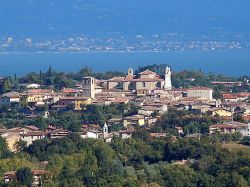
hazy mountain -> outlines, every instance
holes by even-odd
[[[247,36],[250,31],[250,0],[154,0],[59,0],[2,0],[0,7],[0,35],[5,36],[30,36],[49,37],[88,34],[121,33],[125,35],[134,34],[176,33],[174,32],[182,33],[191,37],[204,34],[210,36],[225,36],[229,38],[233,35]]]

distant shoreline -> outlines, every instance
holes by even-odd
[[[186,53],[190,52],[191,53],[195,52],[206,53],[222,52],[239,51],[249,51],[250,53],[250,49],[229,49],[227,50],[192,50],[174,51],[138,51],[90,51],[82,52],[84,51],[76,52],[72,52],[68,51],[62,52],[25,52],[27,51],[21,52],[0,52],[0,56],[2,54],[93,54],[110,53]]]

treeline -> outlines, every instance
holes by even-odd
[[[28,118],[26,115],[22,114],[23,109],[18,107],[10,109],[4,107],[0,108],[0,128],[6,128],[23,127],[26,125],[34,125],[43,130],[45,130],[49,125],[53,125],[59,128],[63,128],[75,132],[79,132],[82,124],[93,124],[102,125],[110,119],[116,117],[121,117],[129,115],[137,114],[138,110],[138,107],[131,103],[129,104],[122,104],[100,105],[92,105],[82,106],[85,110],[77,112],[70,110],[70,108],[66,111],[56,111],[50,110],[50,114],[47,119],[43,117],[44,113],[45,112],[41,111],[36,118]]]
[[[75,73],[72,73],[58,72],[52,69],[51,65],[48,70],[45,72],[40,71],[39,73],[32,72],[27,74],[27,75],[21,77],[17,77],[15,74],[13,77],[8,77],[6,78],[6,82],[0,90],[3,93],[8,91],[12,89],[15,90],[20,90],[20,84],[27,83],[34,83],[42,85],[45,87],[49,87],[53,86],[54,89],[61,89],[64,87],[73,87],[75,83],[79,82],[79,81],[83,80],[83,77],[90,76],[92,76],[98,79],[109,79],[115,76],[125,76],[125,72],[113,71],[108,71],[104,73],[98,72],[100,73],[94,73],[91,68],[87,67],[82,68],[82,69]]]
[[[108,71],[103,73],[99,72],[93,72],[91,68],[85,67],[75,73],[70,73],[58,72],[52,69],[51,65],[48,70],[45,72],[40,71],[39,73],[31,72],[24,76],[18,78],[16,75],[7,78],[4,83],[0,88],[0,93],[4,93],[11,90],[20,90],[20,84],[25,83],[35,83],[40,84],[46,87],[52,87],[55,89],[61,89],[64,87],[73,87],[75,83],[80,81],[86,76],[92,76],[98,79],[102,79],[106,80],[111,78],[115,76],[126,76],[126,70],[122,71]],[[250,79],[250,77],[244,76],[238,78],[234,78],[226,76],[220,74],[218,75],[211,73],[206,74],[200,70],[198,71],[189,71],[173,72],[172,81],[173,86],[177,88],[184,87],[182,88],[197,86],[208,86],[213,88],[215,92],[215,95],[218,95],[218,92],[223,91],[231,91],[235,92],[246,91],[250,91],[250,86],[246,85],[239,87],[228,88],[222,85],[218,86],[211,85],[211,81],[240,81],[244,82]],[[162,76],[164,78],[166,64],[157,65],[156,63],[152,65],[145,66],[141,66],[135,71],[135,75],[136,74],[147,69],[151,70]]]
[[[81,139],[78,135],[74,134],[67,138],[51,140],[47,139],[36,141],[21,152],[6,159],[0,159],[0,175],[9,170],[17,170],[26,166],[32,169],[39,167],[35,164],[45,160],[49,163],[46,169],[50,172],[50,177],[46,177],[43,181],[43,186],[112,186],[116,187],[161,186],[177,187],[186,186],[229,186],[236,187],[240,186],[245,187],[250,185],[250,160],[249,156],[241,153],[234,153],[222,148],[208,137],[200,140],[196,139],[188,139],[182,138],[174,140],[170,137],[159,139],[152,138],[149,136],[144,139],[140,138],[136,133],[132,139],[125,139],[115,138],[111,144],[107,144],[99,140]],[[174,164],[176,160],[184,160],[188,161],[183,165]]]

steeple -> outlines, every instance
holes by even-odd
[[[103,127],[103,138],[107,138],[108,136],[108,125],[105,123]]]
[[[130,68],[128,70],[128,75],[133,76],[134,74],[133,70],[134,69]]]
[[[172,72],[171,74],[171,68],[168,66],[167,65],[165,72],[165,78],[164,89],[167,90],[171,90],[172,89],[171,76]]]

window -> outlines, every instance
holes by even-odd
[[[144,82],[142,82],[143,87],[146,87],[146,83]]]

